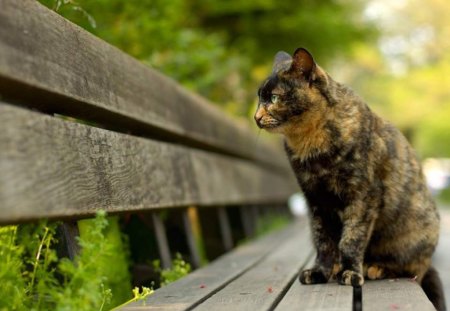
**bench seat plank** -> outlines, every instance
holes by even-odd
[[[115,212],[195,205],[202,206],[228,204],[268,204],[284,201],[295,188],[285,176],[261,165],[244,160],[218,154],[113,132],[52,117],[0,102],[0,169],[2,176],[0,180],[0,223],[11,223],[47,217],[63,217],[91,215],[100,209]]]
[[[217,311],[236,310],[270,310],[283,296],[293,281],[297,277],[299,269],[306,264],[307,260],[312,254],[312,245],[310,239],[309,231],[306,222],[302,224],[296,224],[295,230],[284,240],[279,240],[279,245],[276,249],[272,249],[269,255],[262,261],[253,267],[213,296],[194,309],[200,311],[208,311],[213,310]]]
[[[310,311],[324,310],[335,311],[349,311],[353,309],[353,287],[340,285],[335,282],[331,282],[326,284],[308,285],[303,285],[296,279],[287,293],[275,310],[278,311],[297,311],[295,310]]]
[[[153,294],[146,299],[145,304],[142,302],[133,302],[120,310],[157,310],[178,311],[191,309],[218,292],[228,284],[262,261],[269,254],[277,251],[280,242],[289,238],[298,231],[296,225],[291,225],[287,228],[267,235],[251,243],[245,244],[236,248],[235,250],[220,257],[203,268],[195,271],[183,278],[177,281],[159,289]]]
[[[418,283],[410,279],[386,279],[388,280],[368,281],[362,287],[363,291],[362,294],[363,310],[379,311],[390,310],[405,310],[428,311],[434,311],[435,309],[431,302],[428,299]]]

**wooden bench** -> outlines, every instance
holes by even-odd
[[[187,91],[168,78],[151,69],[90,34],[32,0],[0,0],[0,224],[17,224],[45,218],[64,220],[69,257],[73,257],[78,250],[74,241],[77,231],[74,220],[93,216],[97,210],[106,210],[109,214],[143,213],[156,237],[163,267],[170,267],[171,251],[162,220],[158,212],[164,209],[181,209],[191,263],[195,268],[201,265],[188,213],[190,209],[216,211],[224,249],[230,250],[234,243],[230,228],[230,209],[239,209],[245,236],[253,236],[257,214],[274,207],[285,211],[287,198],[298,189],[282,149],[258,142],[252,131],[229,117],[202,98]],[[301,219],[284,229],[238,247],[180,280],[158,290],[145,301],[132,303],[123,309],[130,310],[221,310],[357,310],[362,304],[366,310],[394,310],[403,308],[411,310],[433,310],[418,285],[408,280],[374,282],[366,284],[362,292],[332,283],[318,286],[302,286],[295,280],[298,270],[310,264],[314,256],[306,220]]]
[[[326,284],[304,286],[298,282],[298,270],[311,265],[314,257],[307,224],[305,220],[301,220],[286,229],[264,237],[252,243],[242,246],[218,259],[207,266],[195,271],[182,279],[158,290],[144,301],[134,302],[123,308],[123,310],[215,310],[278,310],[282,311],[293,310],[311,311],[320,310],[334,310],[338,311],[361,310],[379,311],[386,310],[435,310],[418,284],[408,279],[369,281],[361,288],[355,289],[332,282]]]

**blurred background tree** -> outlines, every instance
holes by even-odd
[[[378,26],[380,35],[376,45],[358,44],[353,50],[352,65],[344,69],[341,76],[360,92],[374,109],[401,129],[413,143],[422,157],[450,157],[450,78],[448,74],[450,67],[450,19],[450,2],[443,0],[431,0],[426,3],[416,0],[372,0],[367,3],[365,11],[366,17]],[[335,67],[344,68],[342,62]]]
[[[301,45],[308,48],[319,63],[337,79],[350,85],[367,100],[373,109],[400,127],[417,148],[422,156],[450,156],[450,95],[448,71],[450,67],[450,21],[450,3],[446,0],[430,0],[425,4],[418,0],[288,0],[284,1],[266,0],[243,1],[233,0],[143,0],[137,1],[109,0],[39,0],[43,3],[94,34],[178,81],[187,87],[203,95],[235,115],[248,118],[254,110],[255,94],[258,85],[270,71],[273,55],[279,50],[291,52]]]
[[[257,86],[269,70],[274,54],[279,50],[293,51],[300,45],[308,47],[322,63],[327,63],[338,55],[348,54],[354,42],[365,42],[372,34],[374,28],[362,20],[363,2],[332,0],[317,1],[311,0],[288,0],[284,1],[268,0],[243,1],[235,0],[143,0],[135,1],[113,0],[39,0],[44,4],[101,38],[168,75],[184,85],[226,108],[231,113],[239,115],[248,115],[255,97]]]

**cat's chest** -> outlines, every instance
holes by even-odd
[[[358,180],[359,170],[355,170],[354,166],[348,163],[341,162],[337,163],[329,159],[318,159],[315,161],[303,162],[295,158],[291,158],[291,164],[299,184],[304,193],[330,193],[330,195],[343,198],[349,196],[355,185],[359,184]]]
[[[311,186],[319,183],[323,185],[329,182],[335,182],[338,176],[337,172],[340,169],[331,161],[327,159],[319,159],[312,161],[305,162],[298,159],[294,156],[290,156],[290,161],[295,174],[298,180],[302,187],[309,185]]]
[[[348,204],[347,195],[341,183],[337,181],[332,175],[319,176],[315,175],[309,178],[305,178],[303,173],[301,178],[306,182],[298,181],[306,198],[311,208],[314,207],[330,212],[333,210],[341,217],[341,213]]]

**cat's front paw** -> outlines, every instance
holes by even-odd
[[[299,281],[303,284],[309,285],[312,284],[328,283],[328,278],[325,276],[323,272],[317,269],[306,269],[299,273]]]
[[[339,272],[337,276],[338,282],[343,285],[350,285],[354,287],[358,287],[363,285],[364,283],[364,278],[362,274],[355,271],[349,270],[346,270]]]
[[[383,268],[377,265],[372,265],[368,267],[367,272],[367,277],[372,280],[382,279],[384,276],[385,275],[384,270]]]

